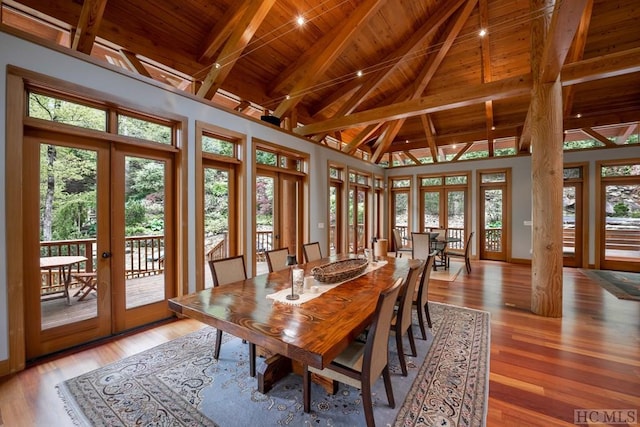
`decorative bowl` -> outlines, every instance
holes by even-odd
[[[361,274],[366,269],[368,262],[366,259],[347,259],[330,263],[315,267],[311,270],[311,273],[317,281],[324,283],[336,283],[348,280]]]

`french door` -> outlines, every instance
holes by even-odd
[[[302,262],[301,244],[302,240],[302,221],[303,177],[296,174],[263,170],[258,170],[256,178],[256,227],[255,231],[257,260],[256,267],[256,275],[268,271],[263,255],[265,251],[283,248],[288,248],[290,254],[295,254],[299,262]]]
[[[26,351],[28,360],[171,316],[165,300],[173,296],[174,258],[173,224],[172,155],[116,145],[107,141],[30,129],[25,129],[23,189],[25,275]]]
[[[506,261],[508,252],[507,247],[509,228],[509,219],[507,207],[509,206],[509,170],[504,171],[488,172],[480,172],[479,177],[480,189],[479,193],[480,209],[479,208],[480,218],[479,225],[480,259]]]

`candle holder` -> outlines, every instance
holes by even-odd
[[[295,255],[287,255],[286,265],[289,266],[290,270],[291,292],[291,294],[287,295],[286,298],[288,300],[296,300],[300,298],[300,296],[294,292],[295,283],[293,275],[293,270],[295,265],[297,265],[297,260]]]

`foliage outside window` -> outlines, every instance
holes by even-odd
[[[443,179],[444,178],[439,176],[437,177],[427,177],[421,178],[421,186],[438,186],[442,185]]]
[[[489,153],[488,150],[475,150],[473,151],[469,150],[460,156],[459,160],[467,160],[485,158],[489,157]]]
[[[411,180],[409,179],[393,179],[391,180],[392,188],[409,188],[411,185]]]
[[[107,121],[107,112],[104,110],[59,98],[49,96],[32,92],[28,92],[28,116],[41,119],[99,131],[106,131]]]
[[[459,175],[455,176],[449,176],[445,177],[445,185],[463,185],[467,184],[467,176],[465,175]]]
[[[121,114],[118,114],[118,135],[133,137],[164,144],[172,144],[172,126],[161,124],[150,121]]]
[[[332,179],[342,179],[342,170],[338,168],[334,167],[329,167],[329,177]]]
[[[255,149],[256,160],[256,164],[276,167],[281,169],[294,170],[301,172],[303,171],[303,162],[301,158],[293,154],[285,153],[281,153],[260,148]]]
[[[564,180],[577,179],[583,178],[582,177],[582,167],[567,167],[569,168],[564,168],[563,172],[563,176]]]
[[[609,166],[602,166],[601,171],[601,177],[612,177],[635,176],[640,176],[640,163],[636,164],[617,165]]]
[[[234,142],[211,135],[203,134],[202,137],[202,150],[203,152],[215,154],[228,157],[235,157],[235,148],[236,144]]]
[[[495,183],[506,182],[506,174],[503,172],[498,172],[496,173],[482,173],[481,176],[481,182],[484,183]]]

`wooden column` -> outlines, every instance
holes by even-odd
[[[532,220],[533,224],[532,247],[532,284],[531,309],[533,313],[549,317],[562,317],[562,286],[563,250],[562,227],[563,165],[563,144],[562,89],[559,77],[552,82],[542,81],[543,53],[550,20],[548,15],[543,15],[532,22],[531,53],[533,84],[530,117],[532,156]],[[532,0],[531,5],[532,11],[552,10],[554,2],[549,0]]]
[[[532,288],[531,309],[536,314],[549,317],[562,317],[562,280],[563,258],[562,218],[563,174],[562,112],[562,88],[559,80],[553,83],[535,85],[532,103],[531,140],[533,149],[532,156],[532,185],[533,207],[532,217],[533,229]]]

